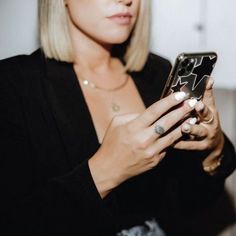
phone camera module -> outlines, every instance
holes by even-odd
[[[186,68],[188,72],[191,72],[194,66],[194,65],[195,64],[192,63],[188,64]]]
[[[184,60],[181,64],[182,67],[186,67],[189,63],[190,62],[188,58],[184,59]]]
[[[186,71],[186,69],[184,68],[180,68],[178,72],[178,75],[181,76],[185,75]]]

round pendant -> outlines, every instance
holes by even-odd
[[[112,105],[112,111],[115,112],[119,112],[120,110],[120,106],[117,104],[113,102]]]

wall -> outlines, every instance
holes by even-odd
[[[153,4],[153,21],[151,47],[153,51],[167,57],[173,62],[177,54],[183,52],[206,51],[216,51],[218,54],[218,61],[213,76],[215,77],[216,87],[235,89],[236,87],[236,72],[235,68],[236,48],[235,44],[236,40],[236,0],[227,0],[227,2],[220,0],[194,0],[196,1],[182,0],[175,1],[171,0],[152,0]]]
[[[0,0],[0,30],[1,28],[0,35],[0,59],[18,54],[25,53],[29,53],[38,47],[37,26],[37,0]]]

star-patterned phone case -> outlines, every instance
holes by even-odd
[[[217,54],[214,52],[207,52],[203,53],[183,53],[178,56],[168,78],[164,89],[162,95],[163,98],[173,92],[182,91],[186,92],[189,96],[189,98],[195,98],[199,100],[202,98],[206,85],[207,81],[213,70],[217,59]]]

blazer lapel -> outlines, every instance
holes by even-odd
[[[62,62],[58,62],[50,59],[46,59],[46,81],[45,79],[47,93],[57,125],[63,141],[68,158],[72,165],[76,164],[93,155],[98,148],[99,144],[90,114],[74,71],[72,64]]]
[[[159,100],[162,93],[162,89],[163,89],[165,83],[159,79],[163,78],[163,75],[160,74],[160,69],[159,71],[158,65],[150,65],[150,63],[147,63],[143,70],[139,72],[131,72],[130,74],[132,78],[146,107],[147,108],[158,100]]]

